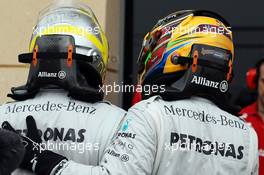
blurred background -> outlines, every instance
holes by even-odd
[[[256,61],[263,58],[264,36],[264,13],[263,11],[264,1],[258,0],[247,3],[240,1],[220,0],[222,1],[198,0],[195,1],[191,0],[178,1],[170,0],[81,0],[93,9],[108,38],[110,49],[110,55],[107,79],[106,83],[110,84],[114,81],[121,84],[136,84],[136,61],[141,47],[141,43],[144,36],[159,19],[173,12],[184,9],[204,9],[214,11],[220,14],[230,22],[234,36],[235,46],[235,77],[232,86],[232,99],[236,99],[241,89],[246,87],[245,79],[247,70],[255,65]],[[43,0],[39,1],[33,0],[13,0],[11,1],[0,1],[0,5],[1,9],[0,13],[1,27],[0,37],[1,41],[0,46],[1,50],[0,69],[0,104],[11,100],[6,98],[6,94],[10,91],[10,87],[25,84],[27,77],[27,67],[17,63],[17,55],[23,52],[27,52],[33,26],[36,22],[39,11],[51,3],[53,0]],[[126,108],[130,106],[132,94],[113,93],[107,96],[107,99],[120,106]]]

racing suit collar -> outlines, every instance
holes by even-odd
[[[36,96],[35,98],[41,98],[43,96],[48,96],[46,95],[53,97],[55,94],[55,96],[65,98],[63,97],[67,97],[72,98],[70,97],[69,97],[68,92],[66,90],[58,88],[41,88],[39,92]],[[101,100],[101,101],[96,102],[99,103],[104,103],[110,105],[111,105],[113,104],[109,101],[105,100]],[[78,99],[77,101],[79,101]]]
[[[191,100],[195,100],[199,101],[210,104],[214,105],[215,104],[211,101],[205,98],[196,96],[192,96],[191,99]]]

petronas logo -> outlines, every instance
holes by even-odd
[[[57,73],[41,72],[39,72],[38,77],[45,78],[43,77],[48,78],[56,78],[57,77]]]

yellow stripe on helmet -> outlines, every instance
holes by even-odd
[[[102,38],[102,44],[101,42],[95,35],[89,32],[84,30],[84,28],[70,25],[55,25],[57,26],[52,26],[48,27],[41,31],[36,35],[34,37],[31,41],[30,46],[30,53],[33,50],[37,39],[39,37],[42,35],[60,34],[70,34],[84,37],[85,38],[89,41],[93,43],[101,53],[105,64],[107,63],[108,55],[108,46],[106,38],[104,34],[103,35],[101,30],[100,29],[100,34]]]

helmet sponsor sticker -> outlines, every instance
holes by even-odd
[[[228,82],[224,80],[224,81],[221,82],[219,87],[220,91],[224,93],[225,92],[228,90]]]
[[[52,72],[40,72],[38,73],[38,77],[43,78],[58,78],[62,80],[63,79],[65,79],[67,75],[65,71],[59,71],[58,73]]]
[[[221,82],[220,83],[215,81],[209,80],[207,78],[194,75],[191,81],[191,83],[208,87],[218,89],[222,92],[224,93],[228,91],[229,85],[228,87],[228,82],[225,80],[224,80]]]
[[[61,79],[65,79],[67,74],[66,73],[65,71],[59,71],[58,74],[58,78]]]
[[[229,60],[231,54],[219,49],[215,49],[205,48],[203,46],[200,52],[203,56],[214,56],[212,57],[217,58],[227,61]]]

